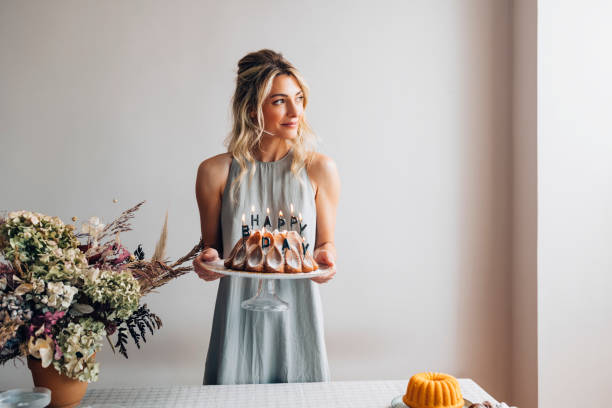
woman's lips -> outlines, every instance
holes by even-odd
[[[286,124],[282,124],[282,126],[290,127],[294,128],[292,127],[297,127],[297,123],[290,123]]]

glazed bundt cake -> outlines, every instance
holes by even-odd
[[[318,265],[300,235],[295,231],[268,231],[264,229],[250,232],[248,237],[240,238],[224,262],[225,267],[229,269],[255,272],[276,273],[293,273],[310,272],[318,269]]]
[[[428,373],[415,374],[409,381],[406,393],[402,398],[404,403],[412,408],[463,408],[464,402],[458,381],[453,377],[449,375],[440,373]]]

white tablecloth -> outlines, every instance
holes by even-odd
[[[388,408],[391,404],[392,399],[405,393],[408,380],[399,381],[361,381],[313,383],[267,384],[150,387],[130,388],[95,389],[89,390],[82,402],[81,407],[103,407],[120,406],[132,408],[147,407],[200,407],[215,408],[226,407],[239,408],[244,407],[255,408],[259,407],[272,408]],[[471,379],[458,379],[464,398],[472,402],[481,402],[485,400],[497,402]]]

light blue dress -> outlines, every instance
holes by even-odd
[[[242,309],[240,303],[256,294],[258,280],[236,277],[224,277],[219,280],[211,337],[205,365],[204,384],[231,384],[329,381],[329,371],[324,337],[323,314],[318,285],[309,279],[276,281],[278,296],[290,304],[289,310],[282,312],[255,312]],[[289,227],[290,204],[294,204],[294,215],[301,213],[306,227],[303,233],[310,251],[314,250],[316,227],[316,210],[314,192],[305,170],[300,173],[300,179],[296,178],[290,170],[292,155],[290,150],[283,158],[274,162],[255,162],[256,170],[252,180],[247,172],[233,202],[230,196],[231,181],[239,174],[240,168],[236,161],[232,160],[226,185],[222,198],[221,221],[224,259],[241,236],[242,214],[246,215],[250,227],[251,206],[255,206],[255,213],[259,215],[259,229],[263,226],[268,207],[272,224],[275,228],[278,214],[281,209]]]

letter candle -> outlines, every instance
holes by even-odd
[[[279,217],[277,223],[277,228],[280,232],[282,225],[283,227],[286,223],[284,218],[283,217],[282,219],[283,215],[282,211],[279,211]]]
[[[264,227],[268,226],[271,227],[272,227],[271,222],[269,216],[269,208],[266,208],[266,212],[267,214],[264,223]]]
[[[265,227],[262,233],[262,249],[264,249],[270,246],[270,240],[269,238],[264,236],[265,231]]]
[[[298,223],[298,221],[296,217],[294,215],[294,208],[293,204],[290,204],[291,215],[290,218],[290,229],[293,230],[293,225]]]
[[[259,214],[257,214],[257,217],[254,217],[255,207],[253,206],[251,206],[251,229],[255,228],[254,227],[254,222],[256,222],[259,227]]]
[[[300,230],[299,232],[301,237],[303,232],[307,226],[307,224],[304,224],[302,227],[302,216],[300,212],[299,215],[299,225]]]
[[[242,241],[243,247],[245,244],[245,238],[249,236],[250,234],[248,225],[245,222],[245,215],[243,212],[242,217]]]
[[[308,243],[302,242],[301,246],[302,244],[303,256],[307,255],[306,254],[306,252],[310,244]]]

